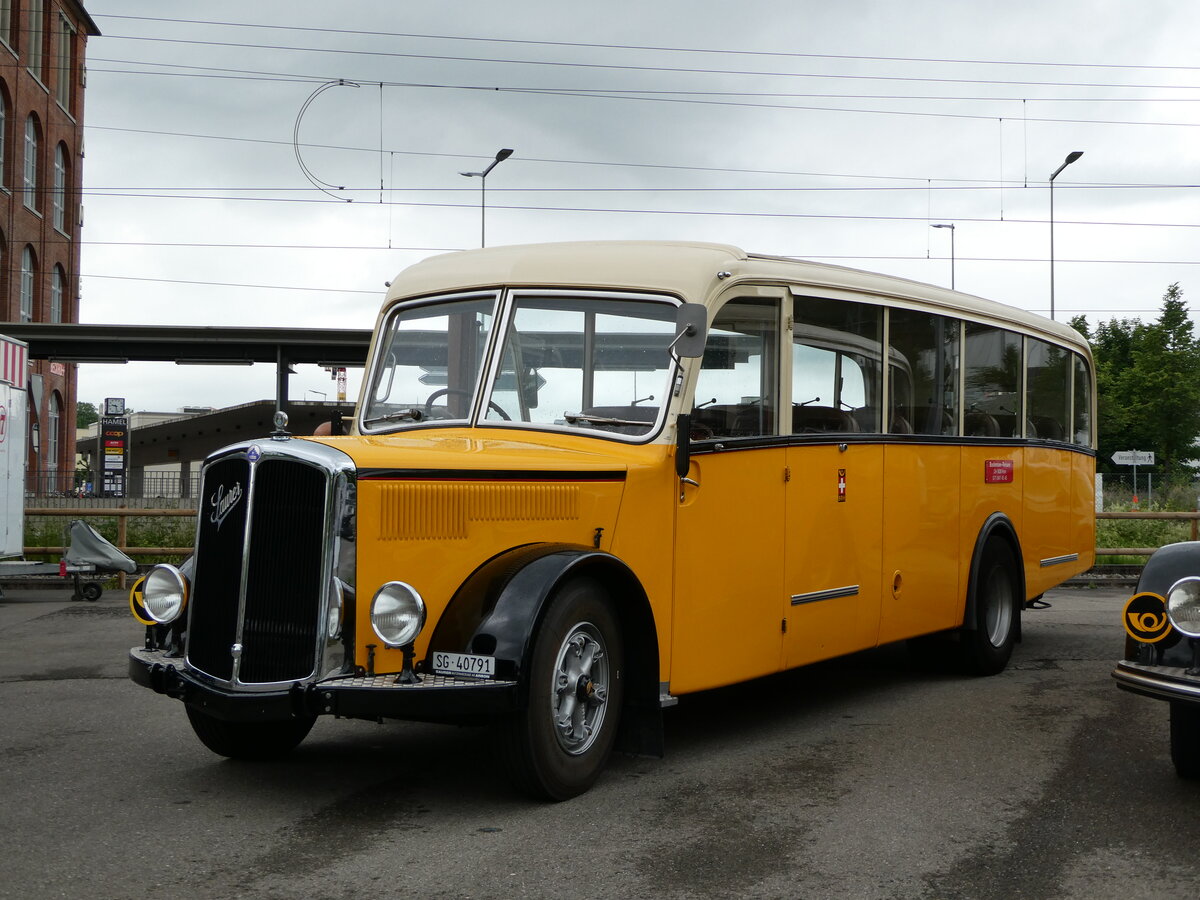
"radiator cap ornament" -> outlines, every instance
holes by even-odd
[[[288,415],[282,410],[277,410],[274,414],[273,420],[275,428],[271,436],[273,440],[282,441],[290,439],[291,435],[286,429],[288,422]]]

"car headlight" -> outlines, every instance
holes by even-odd
[[[412,643],[423,629],[426,616],[425,604],[417,591],[409,585],[402,582],[388,582],[377,591],[372,601],[370,613],[372,628],[382,641],[389,647],[399,647]]]
[[[159,624],[169,624],[177,619],[185,607],[187,596],[187,582],[179,570],[170,565],[161,564],[153,567],[146,575],[142,589],[142,602],[147,615]]]
[[[1176,582],[1170,589],[1167,595],[1167,610],[1170,621],[1178,631],[1189,637],[1200,637],[1200,577],[1188,577]]]

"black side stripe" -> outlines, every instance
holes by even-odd
[[[588,482],[625,481],[627,473],[623,470],[597,471],[593,470],[573,471],[549,470],[451,469],[380,469],[365,468],[358,470],[358,480],[424,480],[457,481]]]

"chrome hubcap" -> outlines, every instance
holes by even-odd
[[[610,673],[609,664],[603,637],[594,625],[586,622],[575,625],[563,641],[558,652],[554,672],[554,683],[550,698],[551,712],[555,734],[561,748],[572,755],[582,754],[590,747],[599,733],[605,715]]]
[[[988,575],[985,594],[987,605],[985,622],[989,640],[993,647],[1002,646],[1010,630],[1013,614],[1014,599],[1011,581],[1003,570],[996,566]]]

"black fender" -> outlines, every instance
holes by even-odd
[[[587,546],[563,544],[530,544],[497,555],[474,571],[455,593],[436,626],[430,642],[429,650],[495,656],[498,677],[518,680],[518,703],[523,707],[528,704],[529,685],[523,675],[528,669],[536,635],[547,607],[559,585],[572,576],[585,574],[604,584],[609,591],[625,642],[626,689],[618,749],[644,755],[662,756],[662,730],[659,697],[659,661],[657,631],[646,593],[635,573],[620,558]]]
[[[1181,542],[1163,546],[1149,557],[1141,573],[1137,586],[1137,593],[1150,592],[1157,594],[1165,599],[1170,588],[1180,579],[1191,576],[1200,576],[1200,542]]]
[[[1024,606],[1026,587],[1022,552],[1016,530],[1011,521],[1004,513],[995,512],[987,517],[977,536],[972,555],[962,629],[973,631],[977,629],[976,605],[977,601],[977,574],[984,548],[990,539],[1002,539],[1008,543],[1018,563],[1017,572],[1019,580],[1019,595]],[[1021,618],[1018,614],[1015,625],[1016,629],[1015,639],[1019,642],[1021,638]]]
[[[1163,546],[1149,557],[1138,580],[1136,593],[1155,593],[1165,602],[1170,588],[1180,579],[1200,576],[1200,542],[1180,542]],[[1188,668],[1193,665],[1190,640],[1184,640],[1182,635],[1172,626],[1168,635],[1153,645],[1154,653],[1147,647],[1143,648],[1126,633],[1125,638],[1125,658],[1169,666]]]

